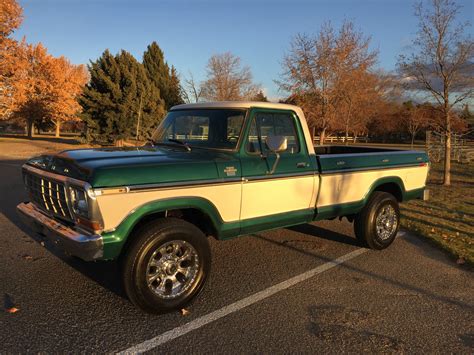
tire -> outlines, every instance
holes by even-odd
[[[211,260],[211,254],[209,244],[203,232],[195,226],[183,220],[172,218],[165,218],[145,225],[132,236],[132,241],[122,260],[122,276],[125,291],[131,302],[141,309],[149,313],[164,313],[185,307],[203,288],[210,270]]]
[[[399,229],[400,223],[400,214],[398,202],[394,196],[388,193],[379,191],[375,191],[370,197],[368,202],[356,216],[354,223],[354,231],[357,239],[369,248],[379,250],[387,248],[395,239]]]

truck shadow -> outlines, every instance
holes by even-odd
[[[333,241],[350,245],[355,246],[362,246],[362,244],[356,239],[340,233],[335,232],[330,230],[316,225],[308,224],[296,225],[298,226],[287,227],[286,229],[304,234],[313,236],[322,239]]]

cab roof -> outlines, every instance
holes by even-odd
[[[244,109],[253,108],[266,108],[270,109],[291,110],[297,112],[301,110],[298,106],[286,104],[266,102],[246,101],[222,101],[220,102],[212,102],[196,103],[177,105],[172,107],[171,110],[192,109],[217,108],[246,108]]]
[[[199,103],[185,104],[174,106],[169,111],[187,109],[204,109],[208,108],[213,109],[223,108],[232,109],[240,108],[244,109],[255,108],[261,108],[285,110],[294,111],[299,118],[306,141],[309,154],[314,155],[314,147],[312,143],[312,139],[309,131],[304,113],[300,107],[293,105],[277,103],[248,101],[223,101],[219,102],[211,102]]]

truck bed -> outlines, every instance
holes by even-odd
[[[315,152],[317,157],[319,169],[321,174],[333,173],[337,172],[382,169],[390,167],[425,165],[429,162],[427,154],[423,151],[392,149],[368,147],[341,146],[333,145],[331,146],[315,146]]]

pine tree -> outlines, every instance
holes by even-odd
[[[143,66],[129,53],[123,50],[114,57],[107,49],[99,59],[89,65],[91,79],[80,99],[80,103],[83,108],[83,118],[87,125],[86,137],[88,141],[114,142],[120,146],[122,141],[136,136],[137,131],[140,138],[148,137],[164,115],[164,104],[157,89],[150,81]]]
[[[264,102],[268,102],[268,98],[265,95],[261,89],[257,94],[250,99],[251,101]]]
[[[167,110],[171,107],[177,104],[183,103],[180,90],[179,81],[175,68],[170,69],[168,65],[165,61],[163,52],[156,42],[152,42],[144,53],[143,58],[143,64],[146,70],[149,79],[159,91],[161,96],[165,102],[165,106]]]
[[[169,92],[168,103],[169,107],[185,103],[182,97],[182,91],[178,75],[176,68],[172,65],[171,70]]]

